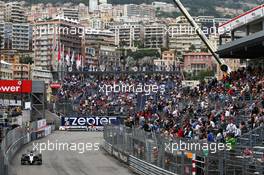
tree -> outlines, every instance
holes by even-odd
[[[34,63],[33,59],[31,58],[33,57],[31,57],[27,55],[28,56],[22,56],[20,60],[19,59],[20,64],[30,64],[30,65]]]
[[[191,52],[194,52],[196,49],[194,45],[192,44],[189,48],[190,53]]]

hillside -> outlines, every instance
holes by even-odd
[[[220,17],[232,17],[243,12],[248,10],[255,6],[259,5],[259,4],[263,3],[264,0],[181,0],[181,1],[186,7],[190,8],[190,11],[192,15],[212,15]],[[174,0],[108,0],[109,3],[116,4],[138,4],[145,3],[150,4],[155,1],[174,3]],[[88,5],[89,0],[58,0],[60,1],[54,0],[27,0],[28,3],[46,3],[50,2],[55,4],[62,3],[70,2],[76,4],[80,3],[80,2]]]

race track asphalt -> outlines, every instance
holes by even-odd
[[[67,143],[69,147],[58,146],[56,150],[52,151],[47,150],[42,152],[43,165],[21,165],[20,162],[21,155],[28,150],[32,150],[33,146],[33,143],[28,144],[21,149],[14,158],[11,162],[11,165],[9,169],[11,175],[131,175],[135,174],[128,169],[128,167],[109,155],[103,150],[97,150],[95,143],[102,143],[103,133],[99,132],[77,132],[57,131],[45,138],[35,141],[36,146],[38,142],[38,149],[41,142],[44,149],[43,143],[47,144],[48,142],[56,144],[61,143]],[[83,151],[82,144],[88,144],[89,147],[85,153],[77,153]],[[74,151],[77,145],[81,146],[79,151]],[[95,147],[90,147],[90,143]],[[58,150],[59,148],[62,150]]]

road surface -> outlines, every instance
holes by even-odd
[[[65,147],[59,146],[56,151],[49,151],[47,150],[42,152],[43,164],[39,166],[40,165],[21,165],[20,162],[21,154],[25,153],[27,150],[31,150],[33,147],[33,143],[26,145],[14,158],[11,163],[10,169],[10,175],[134,175],[126,166],[122,164],[117,160],[110,156],[103,150],[95,150],[98,148],[93,144],[102,142],[102,133],[98,132],[76,132],[56,131],[51,135],[35,142],[34,145],[40,148],[40,143],[53,143],[58,145],[58,143],[68,143],[69,147]],[[85,153],[77,153],[84,151],[82,146],[77,150],[78,146],[83,144],[88,143],[89,147]],[[90,147],[90,142],[94,147]],[[42,148],[44,148],[44,144],[42,144]],[[77,151],[73,151],[76,148]],[[92,148],[92,152],[90,149]]]

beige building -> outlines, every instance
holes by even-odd
[[[165,24],[155,23],[151,23],[153,24],[148,24],[144,25],[143,31],[144,33],[144,47],[151,48],[162,48],[167,47],[167,37],[166,28],[167,28]]]
[[[23,64],[15,63],[17,64],[13,64],[13,79],[15,80],[28,79],[32,78],[30,76],[31,69],[29,64]]]
[[[136,43],[134,42],[138,41],[142,41],[142,26],[137,24],[119,24],[115,25],[112,25],[110,28],[111,31],[114,32],[115,38],[115,44],[119,46],[120,47],[126,47],[130,48],[135,46]]]
[[[201,51],[201,48],[203,45],[202,41],[196,33],[193,27],[188,23],[183,22],[180,22],[176,23],[170,23],[168,29],[169,30],[168,34],[168,38],[169,42],[168,43],[168,47],[171,49],[175,49],[178,51],[176,52],[181,52],[183,53],[189,51],[191,47],[195,47],[193,48],[197,51]]]
[[[154,64],[157,66],[159,66],[163,67],[168,68],[172,66],[176,66],[177,64],[176,55],[175,50],[169,50],[167,51],[163,51],[162,54],[161,59],[158,59],[154,60]]]
[[[50,71],[46,70],[44,70],[40,67],[35,67],[33,64],[31,67],[31,79],[34,80],[39,80],[43,81],[47,84],[51,82],[52,80],[52,73]]]
[[[10,2],[5,4],[5,20],[9,22],[19,23],[23,23],[26,22],[26,18],[25,13],[26,9],[23,6],[21,2]]]
[[[43,70],[58,70],[58,50],[59,46],[61,50],[64,50],[64,52],[61,51],[61,59],[63,59],[62,57],[69,53],[71,55],[77,56],[77,55],[81,54],[81,39],[82,33],[77,31],[81,26],[76,22],[64,19],[58,19],[38,21],[33,24],[33,28],[36,32],[33,33],[33,40],[34,62],[37,67],[42,67]]]
[[[84,51],[83,56],[84,54],[83,66],[88,68],[91,69],[97,68],[99,65],[99,60],[103,60],[105,58],[100,58],[100,53],[101,48],[105,48],[105,47],[110,46],[112,47],[116,46],[115,43],[115,37],[114,33],[108,30],[104,30],[90,29],[90,32],[87,32],[83,41],[83,47]],[[101,46],[106,46],[104,47],[103,47]]]

